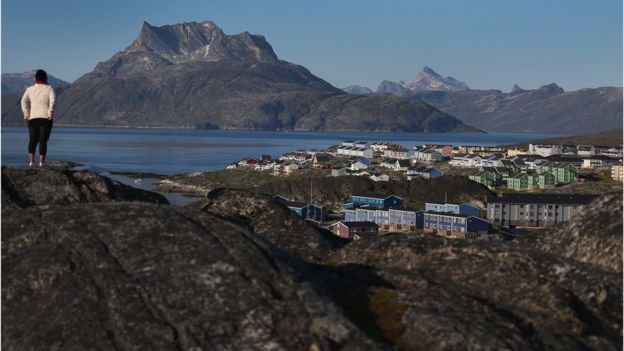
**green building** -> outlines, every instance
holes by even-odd
[[[555,183],[568,183],[573,182],[576,178],[577,174],[577,170],[576,166],[570,163],[546,162],[537,166],[537,172],[540,174],[546,172],[552,173],[555,177]]]
[[[542,189],[547,188],[554,187],[555,183],[556,183],[556,179],[555,175],[551,172],[544,172],[537,175],[537,184],[541,190]]]
[[[469,176],[469,179],[483,185],[488,186],[494,186],[499,182],[500,178],[498,174],[494,172],[488,171],[481,171],[477,173]]]
[[[537,181],[535,176],[531,174],[524,173],[520,173],[513,176],[507,178],[507,188],[519,191],[531,190],[537,185]]]

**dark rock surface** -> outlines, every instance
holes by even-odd
[[[353,310],[355,315],[366,314],[361,310],[368,306],[370,318],[375,318],[377,327],[396,345],[409,350],[518,350],[522,349],[577,350],[583,349],[604,350],[620,350],[622,341],[622,274],[608,273],[571,260],[530,250],[510,246],[503,242],[467,242],[424,236],[393,235],[373,240],[361,240],[350,244],[336,254],[335,260],[338,264],[374,267],[376,274],[393,287],[377,286],[365,292],[347,284],[344,288],[364,294],[359,298],[366,303]],[[365,327],[367,319],[358,319],[359,325]],[[340,279],[336,279],[334,287],[340,288]],[[349,276],[354,280],[359,269]],[[378,308],[379,304],[386,307],[387,312]]]
[[[226,189],[216,189],[208,194],[207,199],[196,202],[188,206],[189,207],[216,214],[229,220],[245,224],[254,232],[269,240],[293,256],[311,262],[322,262],[333,252],[337,250],[348,242],[329,232],[310,225],[286,207],[273,200],[271,196],[258,194],[240,190]]]
[[[214,191],[204,200],[183,208],[144,202],[113,202],[108,181],[72,169],[70,164],[60,164],[55,169],[2,169],[2,348],[7,350],[40,349],[82,349],[335,350],[367,350],[390,349],[415,350],[620,350],[622,345],[622,269],[612,262],[621,248],[622,198],[605,197],[586,209],[593,222],[574,219],[565,227],[554,228],[552,235],[521,240],[477,241],[450,240],[423,234],[386,236],[344,244],[330,239],[266,196],[227,188]],[[53,190],[66,193],[65,198],[40,194],[46,184]],[[124,200],[140,200],[144,195],[125,193]]]
[[[623,203],[621,194],[613,194],[599,198],[582,213],[567,222],[554,227],[543,233],[532,235],[526,241],[520,241],[520,245],[530,244],[539,249],[559,256],[566,257],[582,262],[593,264],[604,269],[622,274],[623,230]]]
[[[68,162],[59,162],[42,169],[37,167],[28,168],[2,167],[2,205],[24,207],[39,205],[54,206],[88,202],[123,201],[140,201],[164,204],[168,203],[165,197],[159,194],[134,188],[86,170],[76,171],[70,169],[76,165]]]
[[[347,319],[305,279],[306,267],[253,233],[213,215],[174,207],[142,203],[100,203],[71,205],[45,209],[34,207],[20,211],[20,216],[2,217],[2,346],[3,350],[48,349],[79,350],[99,349],[104,350],[134,349],[151,350],[283,350],[376,349],[375,345]]]

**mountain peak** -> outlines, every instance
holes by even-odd
[[[437,73],[431,68],[427,66],[425,66],[422,71],[422,73],[424,73],[436,76],[441,76]]]
[[[512,93],[516,92],[520,92],[525,90],[521,88],[516,84],[514,84],[511,91]]]
[[[544,85],[538,88],[537,91],[542,92],[544,92],[553,95],[557,95],[565,93],[564,89],[559,86],[555,83],[549,83],[551,84]]]
[[[1,93],[4,94],[18,92],[22,92],[29,86],[33,85],[35,81],[35,77],[36,69],[20,73],[2,73],[1,78]],[[48,83],[54,86],[59,86],[68,85],[71,84],[63,80],[57,78],[50,74],[48,74]]]
[[[156,26],[144,21],[137,37],[132,44],[109,60],[101,63],[96,68],[95,73],[100,76],[125,75],[154,70],[186,62],[217,61],[245,61],[274,62],[278,59],[271,46],[263,36],[250,34],[246,32],[235,35],[227,35],[212,21],[194,22],[187,22],[170,25]]]
[[[452,77],[443,77],[428,66],[425,66],[421,72],[417,76],[415,80],[406,86],[412,91],[427,91],[431,90],[438,91],[455,91],[468,90],[470,89],[466,83],[459,81]]]

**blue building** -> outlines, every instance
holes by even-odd
[[[424,211],[413,211],[393,209],[385,210],[359,208],[355,209],[348,209],[344,211],[345,216],[344,221],[347,222],[373,222],[377,224],[385,231],[410,231],[423,228],[423,215]]]
[[[424,230],[426,232],[435,233],[439,235],[466,238],[471,237],[471,234],[487,234],[491,227],[490,223],[483,219],[473,216],[454,214],[453,213],[425,212],[423,220]]]
[[[366,206],[375,207],[381,209],[398,208],[402,208],[402,198],[395,195],[366,194],[360,194],[356,195],[351,195],[351,204],[354,206]]]
[[[443,212],[463,215],[479,217],[479,212],[480,212],[479,208],[465,203],[459,204],[452,204],[444,203],[446,204],[429,203],[425,203],[425,211],[430,212],[428,211],[437,212]]]
[[[322,221],[325,216],[325,209],[311,204],[300,202],[296,202],[290,201],[285,198],[278,195],[273,197],[275,201],[285,206],[290,210],[295,213],[300,217],[304,219],[308,219],[318,221]]]

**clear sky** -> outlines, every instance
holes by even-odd
[[[284,0],[277,1],[139,0],[3,0],[1,19],[2,73],[11,73],[43,68],[56,77],[71,81],[92,70],[97,63],[107,59],[130,44],[138,34],[143,21],[156,25],[212,20],[229,35],[245,31],[264,35],[281,59],[305,66],[314,74],[340,88],[355,84],[368,86],[374,90],[382,79],[411,81],[424,66],[429,66],[442,75],[449,75],[466,82],[472,89],[499,89],[508,92],[514,83],[528,90],[554,81],[567,90],[603,86],[622,86],[622,0],[457,0],[415,1],[318,0],[312,1]]]

